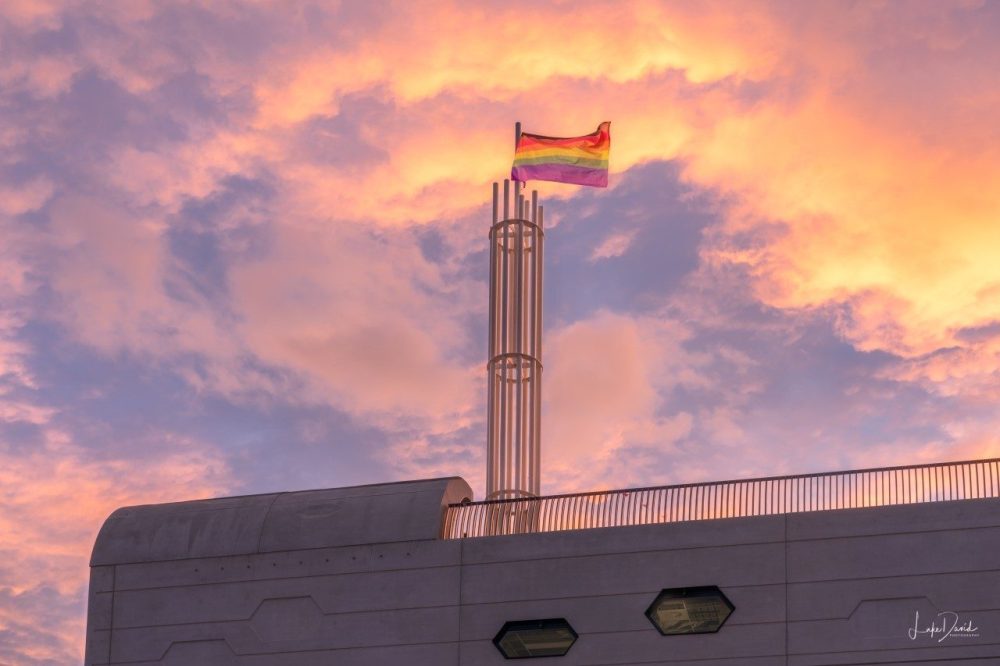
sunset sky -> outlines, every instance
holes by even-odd
[[[0,5],[0,664],[79,664],[82,657],[88,557],[99,525],[114,508],[131,504],[459,475],[484,493],[487,235],[491,182],[509,173],[515,120],[531,133],[574,137],[613,122],[609,189],[538,183],[547,221],[542,491],[548,493],[1000,456],[1000,1],[568,2],[102,2],[4,0]]]

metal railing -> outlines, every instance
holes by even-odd
[[[1000,459],[979,460],[713,482],[486,501],[450,505],[446,508],[441,537],[446,539],[706,520],[969,499],[1000,497]]]

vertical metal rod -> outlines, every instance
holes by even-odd
[[[535,259],[537,266],[535,283],[536,287],[536,323],[535,328],[536,348],[533,356],[536,360],[536,378],[533,392],[534,410],[536,416],[534,437],[535,447],[535,468],[533,476],[534,483],[533,490],[534,494],[540,494],[541,466],[541,421],[543,337],[542,339],[543,322],[544,268],[544,207],[539,204],[537,223],[537,244],[535,248]]]
[[[497,248],[495,233],[498,220],[499,190],[498,183],[494,182],[492,186],[492,219],[489,234],[490,249],[489,318],[487,378],[488,405],[487,424],[487,494],[496,487],[496,477],[497,471],[495,458],[496,452],[494,444],[495,411],[494,402],[496,398],[494,358],[496,354],[496,320],[495,322],[497,278],[496,272]]]
[[[504,180],[504,219],[500,226],[503,233],[500,275],[501,293],[502,293],[499,319],[501,323],[501,348],[497,351],[501,370],[501,392],[499,409],[500,429],[498,440],[496,444],[499,466],[499,474],[498,485],[492,489],[494,494],[508,489],[507,466],[507,453],[509,449],[509,431],[508,382],[507,371],[508,357],[504,355],[508,352],[508,321],[509,275],[508,271],[509,257],[509,213],[510,181]]]
[[[526,331],[527,339],[527,351],[530,357],[530,381],[527,387],[526,406],[529,416],[526,435],[529,446],[527,451],[526,468],[527,478],[530,482],[527,489],[532,494],[539,494],[537,470],[538,466],[539,441],[537,435],[537,423],[541,415],[535,408],[535,397],[539,384],[539,367],[536,345],[536,339],[540,331],[540,323],[535,316],[537,293],[539,287],[537,271],[538,263],[537,240],[538,236],[537,217],[537,191],[532,191],[532,209],[530,219],[532,224],[529,228],[530,255],[528,265],[528,269],[530,273],[528,298],[525,303],[525,311],[528,327]]]
[[[537,192],[533,192],[529,206],[522,181],[504,180],[502,217],[497,203],[499,192],[495,184],[491,256],[498,254],[491,262],[491,316],[490,348],[491,387],[496,387],[487,403],[492,413],[488,416],[487,499],[510,498],[539,495],[540,464],[541,314],[543,251],[542,210],[537,203]],[[531,529],[525,520],[536,522],[544,516],[537,506],[528,502],[513,502],[496,528]],[[522,124],[515,122],[515,151],[520,140]]]
[[[522,323],[523,310],[524,270],[523,223],[518,221],[516,225],[515,248],[512,258],[514,266],[513,275],[512,314],[512,350],[516,354],[523,350]],[[514,423],[512,455],[512,489],[522,489],[521,461],[524,438],[523,433],[524,392],[521,356],[514,355],[513,359],[516,365],[514,373],[515,377],[515,388],[513,416]],[[521,218],[519,204],[518,209],[518,220]]]
[[[540,323],[535,316],[537,293],[539,287],[537,270],[539,261],[537,241],[539,237],[537,223],[537,192],[533,192],[532,199],[535,204],[532,211],[530,233],[530,256],[529,267],[530,271],[529,288],[530,296],[525,304],[526,308],[526,318],[530,324],[527,330],[527,350],[530,357],[530,382],[528,390],[526,407],[530,416],[526,435],[529,446],[528,450],[526,474],[530,482],[527,489],[532,494],[539,495],[538,478],[538,457],[539,453],[538,426],[540,414],[536,407],[535,396],[539,388],[540,375],[536,344],[536,339],[540,331]]]

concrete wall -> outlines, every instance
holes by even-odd
[[[450,541],[436,540],[441,505],[468,492],[464,481],[444,480],[220,501],[205,517],[209,502],[134,509],[116,522],[114,513],[95,547],[88,624],[87,664],[259,665],[430,666],[503,664],[491,640],[506,620],[565,617],[580,636],[568,655],[541,663],[573,665],[793,666],[899,664],[983,666],[1000,664],[1000,500],[984,500]],[[718,585],[736,609],[718,634],[661,637],[643,614],[661,588]],[[974,636],[910,634],[919,612],[919,629],[956,617],[975,626]]]

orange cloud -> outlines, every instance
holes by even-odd
[[[330,214],[394,225],[428,222],[481,206],[487,181],[505,173],[510,153],[509,125],[514,108],[530,129],[545,132],[584,132],[604,117],[614,120],[612,169],[618,173],[647,160],[681,158],[689,181],[738,196],[729,224],[735,232],[759,222],[781,221],[786,228],[753,257],[760,299],[781,308],[814,307],[832,302],[846,304],[853,314],[841,331],[861,349],[882,349],[910,357],[953,343],[952,331],[990,321],[998,315],[989,295],[997,284],[998,146],[987,111],[998,99],[981,85],[957,89],[943,78],[927,80],[928,93],[909,93],[906,70],[868,68],[873,43],[887,43],[917,63],[958,57],[975,36],[974,6],[919,7],[904,21],[877,7],[840,8],[819,4],[812,13],[732,12],[711,4],[693,7],[637,1],[624,6],[579,3],[570,14],[561,7],[499,7],[489,12],[450,4],[395,8],[366,40],[331,49],[307,41],[281,51],[261,73],[245,72],[258,100],[256,119],[239,133],[209,134],[191,144],[141,156],[131,147],[117,157],[115,170],[132,189],[200,196],[248,164],[282,173],[284,208],[293,216],[316,221]],[[289,147],[297,128],[315,118],[336,116],[345,96],[362,93],[377,95],[395,105],[394,123],[364,125],[363,136],[387,158],[362,172],[304,158]],[[951,86],[956,111],[929,103],[935,86]],[[970,83],[981,82],[986,64],[962,58],[954,65],[968,67]],[[542,184],[543,195],[557,197],[573,190]],[[544,31],[558,22],[561,40],[542,39]],[[142,173],[156,176],[143,185]]]
[[[982,325],[1000,317],[1000,308],[982,295],[1000,280],[1000,233],[993,222],[1000,205],[993,183],[1000,177],[1000,155],[959,155],[956,151],[922,145],[921,141],[876,125],[840,106],[829,94],[817,94],[791,113],[771,108],[721,121],[713,137],[697,151],[688,168],[689,178],[720,187],[730,187],[746,192],[743,215],[786,221],[785,233],[773,237],[758,257],[748,257],[759,275],[759,295],[770,304],[783,308],[815,307],[832,301],[850,304],[852,317],[842,331],[862,349],[883,349],[903,355],[921,354],[954,343],[952,333],[959,328]]]
[[[464,96],[487,95],[492,99],[509,99],[524,91],[540,89],[557,77],[585,81],[608,80],[619,84],[643,78],[650,73],[672,69],[682,71],[694,83],[712,82],[734,74],[753,75],[771,69],[776,55],[768,49],[747,49],[744,42],[732,39],[732,35],[753,30],[763,41],[772,32],[770,24],[752,15],[736,17],[729,12],[697,12],[672,3],[636,2],[612,6],[596,2],[577,2],[570,13],[562,5],[497,5],[488,10],[453,2],[417,6],[398,1],[386,15],[387,21],[354,50],[320,49],[304,43],[291,61],[277,63],[255,87],[259,105],[258,124],[265,126],[297,123],[316,115],[335,115],[339,100],[350,93],[383,85],[401,105],[409,105],[451,90]],[[558,39],[553,39],[553,26],[558,26]]]
[[[770,229],[749,249],[715,233],[703,247],[705,260],[750,263],[761,301],[791,311],[841,305],[840,333],[862,350],[884,350],[912,358],[961,342],[956,332],[998,319],[998,150],[991,110],[998,102],[995,70],[981,54],[995,52],[976,20],[976,4],[931,3],[900,13],[878,5],[789,7],[734,11],[726,4],[685,5],[639,1],[610,7],[605,3],[499,5],[489,10],[451,3],[413,7],[402,2],[382,13],[363,39],[344,39],[333,46],[301,29],[302,14],[288,15],[295,37],[265,44],[259,61],[242,62],[211,43],[195,66],[208,91],[221,96],[249,90],[253,105],[220,125],[178,115],[186,130],[178,140],[112,146],[103,172],[125,201],[149,214],[139,226],[80,201],[88,233],[78,233],[74,201],[53,206],[62,243],[80,246],[58,265],[54,281],[75,313],[80,337],[101,349],[192,350],[211,355],[218,368],[217,386],[240,384],[224,367],[243,352],[317,379],[337,402],[376,412],[411,403],[424,413],[464,410],[463,389],[424,396],[411,376],[434,376],[466,388],[468,370],[446,360],[458,328],[436,305],[393,285],[428,274],[412,256],[393,254],[405,275],[350,257],[332,240],[343,224],[396,228],[420,224],[449,225],[455,216],[482,209],[489,181],[506,172],[510,157],[510,121],[519,116],[530,130],[552,133],[586,132],[605,117],[613,120],[612,172],[620,173],[649,160],[678,159],[690,183],[721,192],[729,203],[724,233]],[[187,201],[212,196],[233,175],[265,175],[275,186],[276,244],[270,257],[233,270],[240,339],[192,293],[193,306],[180,307],[164,295],[163,278],[171,273],[162,230]],[[119,23],[128,36],[110,47],[89,32],[78,65],[95,68],[140,97],[189,65],[149,33],[154,4],[130,10],[101,9],[102,20]],[[317,130],[311,121],[334,118],[352,96],[389,107],[391,114],[362,114],[352,130],[378,157],[364,167],[303,152]],[[379,279],[355,289],[386,312],[375,322],[347,290],[332,288],[347,272],[324,274],[326,259],[310,251],[302,229],[327,229],[317,236],[338,263],[381,272]],[[280,298],[267,274],[273,270],[282,289],[295,289],[293,280],[318,281],[316,299],[342,314],[330,323]],[[249,9],[219,4],[212,10],[223,19],[265,14],[274,8],[266,4]],[[18,210],[43,204],[48,195],[41,180],[36,193],[22,192]],[[383,358],[390,374],[362,373],[362,359]],[[388,344],[364,331],[399,329],[402,345]],[[275,310],[297,324],[294,336],[267,321]],[[578,190],[541,183],[542,196],[557,199]],[[358,257],[379,251],[373,243],[348,250]],[[560,40],[543,38],[551,25],[560,25]],[[128,57],[143,43],[155,44],[141,57]],[[913,69],[927,71],[916,86]]]
[[[282,176],[292,209],[317,219],[330,213],[394,224],[425,222],[482,204],[481,187],[509,167],[511,147],[510,127],[512,108],[521,108],[526,126],[542,132],[587,132],[604,117],[616,120],[613,168],[621,172],[641,160],[672,158],[700,120],[700,95],[690,96],[690,86],[763,77],[779,64],[777,51],[732,38],[751,29],[763,41],[775,31],[764,18],[698,11],[648,1],[610,8],[602,3],[581,3],[568,15],[561,6],[499,6],[490,12],[455,4],[413,6],[398,2],[365,40],[333,47],[307,39],[277,48],[263,69],[240,69],[217,55],[198,65],[216,88],[233,89],[232,77],[241,77],[255,92],[257,115],[249,124],[206,133],[207,127],[193,128],[189,142],[142,151],[126,146],[113,156],[111,171],[119,185],[144,200],[180,202],[180,195],[202,196],[222,177],[263,164]],[[357,93],[385,99],[396,107],[396,123],[364,125],[363,137],[388,156],[387,161],[363,172],[305,158],[291,143],[298,129],[313,119],[334,117],[346,97]],[[173,70],[174,65],[153,66],[121,57],[110,70],[97,55],[88,56],[128,89],[141,92],[143,86],[130,81]],[[560,25],[560,40],[547,38],[551,25]],[[681,73],[663,85],[655,80],[672,72]]]
[[[85,251],[67,256],[55,282],[76,304],[80,336],[98,346],[201,351],[212,358],[218,376],[198,379],[206,387],[239,387],[243,378],[231,369],[241,352],[309,378],[315,390],[340,407],[372,414],[406,409],[426,415],[467,413],[475,372],[448,360],[450,346],[465,344],[454,317],[407,283],[441,279],[410,250],[373,242],[339,240],[344,224],[392,228],[438,223],[483,207],[489,180],[505,173],[510,157],[510,124],[516,113],[529,129],[549,133],[588,131],[599,119],[613,119],[612,171],[620,173],[649,160],[679,159],[689,182],[727,196],[726,224],[703,245],[705,260],[750,263],[761,301],[791,311],[842,305],[839,332],[859,348],[916,357],[955,343],[957,331],[997,319],[997,154],[987,113],[996,96],[980,85],[984,65],[960,59],[971,84],[950,91],[962,104],[921,104],[952,70],[927,80],[928,94],[909,90],[906,69],[869,67],[875,43],[922,62],[959,57],[975,35],[967,20],[976,7],[919,7],[905,20],[874,6],[733,12],[727,5],[636,2],[610,9],[601,3],[576,3],[568,14],[563,6],[502,6],[489,11],[450,4],[388,10],[364,40],[348,40],[333,47],[305,38],[272,46],[263,68],[247,67],[216,50],[198,66],[212,91],[250,89],[256,104],[251,114],[225,126],[195,123],[184,140],[112,151],[109,181],[152,214],[142,226],[102,213],[105,222],[76,237]],[[216,319],[205,304],[179,306],[163,294],[163,278],[170,273],[161,220],[190,200],[211,196],[230,176],[266,174],[275,182],[276,238],[264,257],[232,268],[233,303],[241,324],[234,328]],[[380,157],[364,167],[303,154],[315,119],[335,117],[351,94],[392,106],[392,114],[363,116],[354,131]],[[108,75],[139,95],[176,68],[175,56],[157,51],[141,62],[122,57]],[[557,199],[577,191],[560,185],[539,184],[556,220]],[[771,225],[753,248],[739,247],[726,237]],[[74,239],[73,205],[55,208],[62,233]],[[541,29],[559,23],[561,40],[542,39]],[[479,307],[473,294],[459,300],[467,310]],[[141,33],[142,19],[117,17]],[[622,238],[594,255],[621,251]],[[399,338],[385,339],[373,333],[389,329]],[[425,377],[441,388],[424,391]]]

